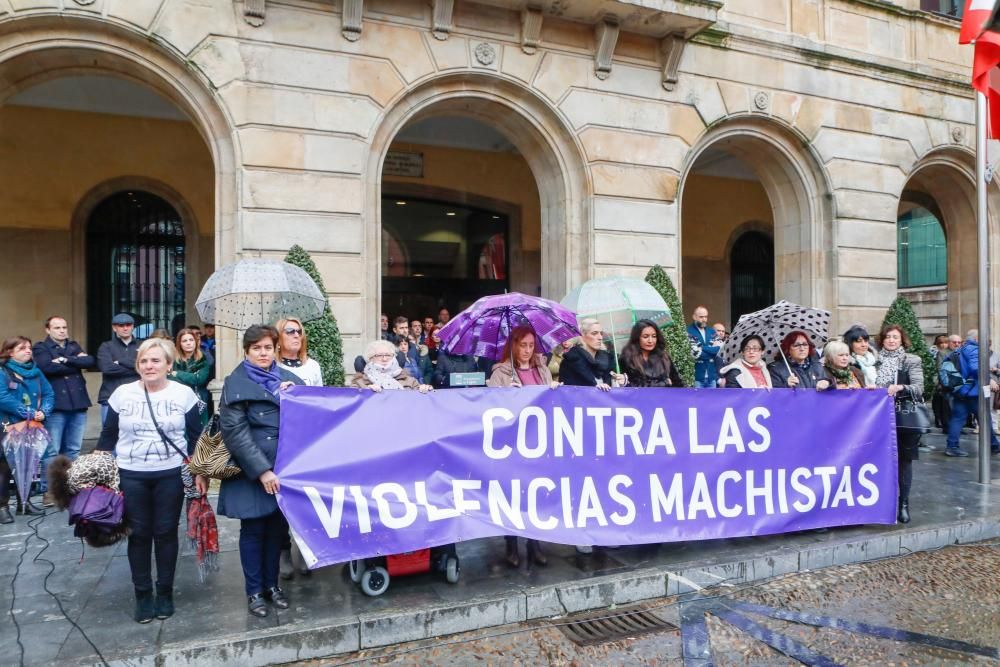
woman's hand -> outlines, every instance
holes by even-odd
[[[820,380],[816,383],[816,390],[821,391],[828,389],[830,386],[830,382],[824,379]]]
[[[787,383],[790,388],[796,388],[800,384],[800,380],[796,374],[791,373],[788,378]]]
[[[617,373],[612,372],[611,375],[615,386],[621,387],[628,385],[628,379],[625,374]]]
[[[905,389],[905,385],[894,384],[888,386],[887,389],[888,395],[894,397],[896,394]]]
[[[196,489],[201,496],[203,497],[207,495],[209,488],[210,480],[206,477],[202,475],[196,475],[194,481]]]
[[[598,382],[595,387],[599,389],[600,390],[606,392],[610,391],[611,387],[603,382]]]
[[[283,381],[279,386],[279,390],[282,391],[286,390],[291,387],[296,385],[295,384],[295,383],[291,381]]]
[[[560,384],[563,384],[558,381],[552,381],[550,384],[550,389],[555,389],[562,385]]]
[[[432,390],[434,388],[430,385],[424,384],[420,384],[417,388],[420,393],[422,394],[426,394]]]
[[[382,387],[378,385],[373,384],[368,387],[372,392],[378,393],[382,391]]]
[[[260,475],[258,479],[263,486],[265,491],[270,495],[274,495],[280,488],[280,483],[278,478],[272,470],[268,470]]]
[[[39,422],[44,421],[45,417],[45,414],[41,411],[39,410],[34,412],[34,420]]]

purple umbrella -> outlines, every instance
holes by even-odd
[[[50,442],[50,437],[44,427],[40,423],[32,421],[24,421],[9,426],[3,442],[3,448],[6,459],[13,472],[18,494],[22,504],[26,503],[30,493],[31,483],[36,477],[41,457]]]
[[[454,317],[437,334],[441,341],[440,350],[450,354],[470,354],[494,360],[499,360],[511,330],[520,325],[525,324],[531,327],[536,337],[536,351],[549,352],[556,346],[569,339],[580,335],[575,313],[554,301],[513,292],[480,298],[471,306]]]

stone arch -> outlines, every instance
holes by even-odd
[[[161,43],[154,42],[146,35],[104,19],[46,14],[33,14],[28,16],[10,18],[0,23],[0,104],[16,93],[49,79],[76,74],[107,74],[150,88],[173,103],[188,116],[203,139],[211,157],[215,173],[214,232],[214,266],[234,260],[240,254],[237,184],[237,166],[241,163],[230,120],[205,78],[186,64],[183,56]],[[74,250],[79,247],[74,236]]]
[[[480,73],[459,73],[439,76],[425,81],[400,95],[391,103],[379,121],[372,140],[372,149],[366,169],[367,176],[365,242],[367,253],[367,285],[377,287],[365,306],[364,336],[371,337],[379,313],[381,288],[380,257],[370,255],[380,252],[382,166],[393,139],[405,125],[413,121],[438,115],[467,116],[493,126],[515,146],[528,163],[538,186],[541,208],[542,260],[542,295],[559,300],[572,286],[587,280],[592,262],[590,196],[592,189],[582,150],[569,126],[550,105],[528,88],[496,75]]]
[[[707,128],[687,155],[679,187],[680,232],[683,236],[683,194],[685,185],[699,157],[709,147],[720,148],[751,165],[766,193],[773,211],[775,255],[775,298],[835,311],[837,304],[833,224],[835,209],[829,177],[807,139],[794,128],[774,119],[751,115],[729,117]]]
[[[928,198],[935,206],[932,210],[942,222],[947,243],[947,328],[950,333],[962,333],[977,326],[978,296],[975,154],[968,148],[956,146],[932,149],[915,163],[908,174],[900,196],[900,203],[910,200],[921,204],[921,196]],[[994,180],[990,185],[988,194],[990,257],[995,258],[1000,250],[1000,190]],[[997,293],[997,275],[991,275],[991,327],[995,332],[1000,324],[1000,297]]]

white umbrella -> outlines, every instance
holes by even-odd
[[[305,322],[322,316],[327,300],[316,284],[303,269],[283,261],[249,258],[224,266],[213,273],[206,282],[196,302],[196,308],[203,322],[244,331],[254,324],[270,324],[284,317],[294,317]]]

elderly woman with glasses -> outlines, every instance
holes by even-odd
[[[771,389],[773,385],[770,373],[762,358],[764,347],[763,339],[757,335],[750,335],[743,338],[740,344],[740,358],[723,368],[721,372],[725,381],[725,388],[760,388]]]
[[[400,365],[397,358],[397,349],[390,341],[378,340],[369,344],[364,355],[365,363],[364,369],[354,375],[351,381],[351,387],[366,388],[378,393],[384,389],[415,389],[425,394],[432,389],[431,385],[424,384],[412,376],[404,369]]]
[[[815,348],[804,331],[792,331],[783,338],[779,345],[783,356],[780,352],[768,367],[775,388],[816,388],[818,383],[826,378],[826,374],[822,364],[818,358]]]
[[[282,368],[289,371],[300,378],[306,386],[324,386],[322,369],[317,361],[308,356],[308,342],[306,332],[301,321],[294,318],[286,318],[278,321],[275,326],[279,334],[279,340],[276,352],[278,365]]]
[[[559,379],[564,385],[594,387],[607,392],[613,386],[625,385],[626,379],[623,375],[613,372],[614,360],[611,354],[605,349],[604,334],[601,324],[597,319],[588,318],[581,321],[580,328],[582,334],[579,345],[574,346],[565,351],[559,369]]]

